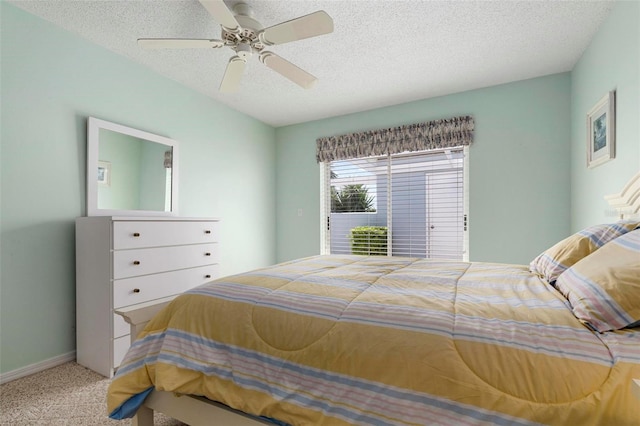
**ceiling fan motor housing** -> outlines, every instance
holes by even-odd
[[[245,60],[252,56],[253,53],[259,53],[265,46],[260,40],[258,35],[264,27],[256,20],[253,17],[253,13],[249,5],[242,3],[238,3],[233,8],[234,16],[240,26],[237,30],[231,31],[223,27],[222,34],[222,38],[229,47],[236,51],[239,57]]]

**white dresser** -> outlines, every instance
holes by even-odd
[[[218,277],[219,273],[219,223],[217,219],[162,217],[127,217],[98,216],[77,218],[76,223],[76,341],[77,363],[108,377],[112,377],[130,345],[129,325],[113,310],[171,297]]]

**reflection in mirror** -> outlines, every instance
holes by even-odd
[[[87,186],[88,215],[175,215],[177,203],[177,143],[171,139],[90,117],[89,122]]]
[[[134,137],[105,129],[100,129],[99,133],[98,192],[98,209],[127,210],[145,210],[166,211],[170,211],[171,187],[171,164],[172,148],[165,145]],[[108,179],[108,183],[102,183]],[[101,168],[102,163],[106,164]]]

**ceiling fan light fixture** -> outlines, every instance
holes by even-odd
[[[253,55],[254,51],[254,50],[250,44],[244,43],[238,43],[234,49],[239,57],[246,61],[248,59]]]

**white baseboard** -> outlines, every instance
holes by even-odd
[[[28,376],[65,363],[76,360],[76,352],[72,351],[43,361],[26,366],[15,370],[0,374],[0,384],[6,383],[15,380],[19,378]]]

